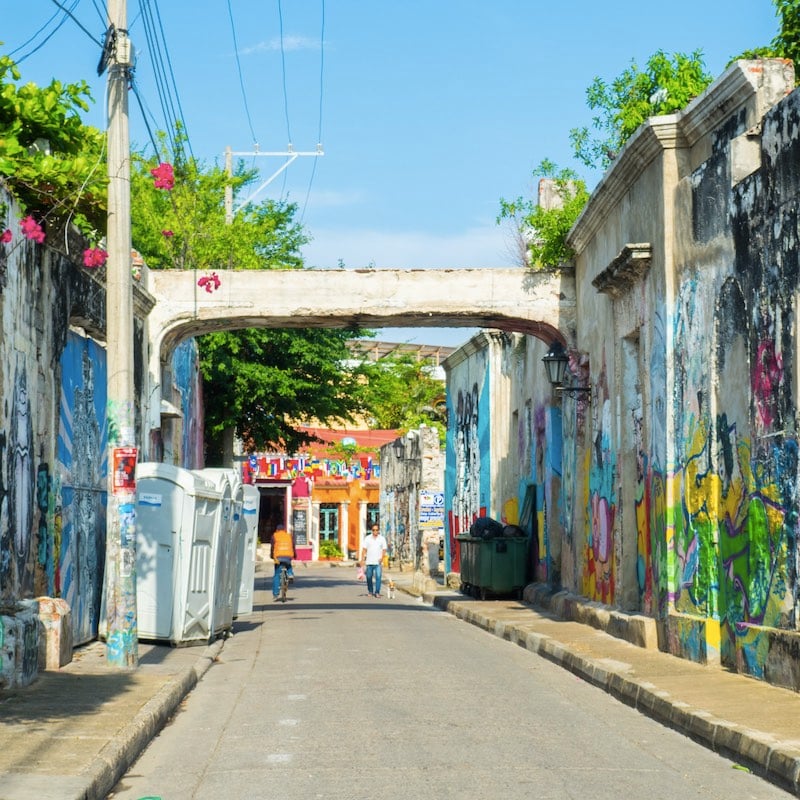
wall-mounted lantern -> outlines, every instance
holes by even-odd
[[[574,397],[584,393],[591,395],[591,387],[569,386],[563,385],[567,369],[569,358],[563,346],[560,341],[554,339],[547,354],[542,358],[549,381],[556,391]]]
[[[405,443],[403,438],[399,438],[393,441],[392,446],[396,459],[400,461],[404,460],[405,454]]]

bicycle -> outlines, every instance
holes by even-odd
[[[281,602],[286,602],[289,581],[288,572],[288,566],[285,564],[281,564],[280,567],[281,571],[280,580],[280,593],[279,595]]]

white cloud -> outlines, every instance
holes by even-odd
[[[321,47],[319,40],[301,36],[283,36],[283,50],[286,52],[304,50],[317,50]],[[255,45],[240,49],[240,54],[245,56],[257,53],[279,51],[281,50],[281,39],[277,37],[267,41],[261,42]]]

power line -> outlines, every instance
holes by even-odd
[[[70,9],[65,8],[58,0],[52,0],[53,3],[59,8],[64,11],[66,15],[70,17],[75,23],[92,41],[96,42],[97,38],[72,14],[72,10],[77,6],[79,0],[75,0],[75,1]],[[101,20],[105,23],[105,18],[101,16]]]
[[[324,81],[324,52],[325,30],[325,0],[321,0],[321,18],[320,41],[320,63],[319,86],[318,132],[318,148],[321,148],[322,138],[322,132]],[[317,163],[316,158],[313,163],[305,198],[300,216],[300,222],[302,223],[309,200],[313,183],[315,178]]]
[[[235,26],[232,9],[231,0],[227,0],[227,5],[229,16],[234,47],[234,51],[240,87],[245,111],[251,135],[255,146],[257,146],[257,139],[251,117],[245,89],[237,39]]]
[[[279,29],[280,39],[280,45],[282,72],[282,81],[285,119],[287,132],[287,139],[290,145],[292,143],[288,107],[288,98],[286,82],[285,48],[284,43],[283,18],[281,0],[278,0]]]
[[[63,25],[71,15],[71,11],[75,8],[80,0],[74,0],[70,9],[66,9],[56,3],[59,7],[59,11],[57,11],[35,32],[25,41],[9,53],[9,56],[13,56],[35,40],[38,36],[44,32],[49,25],[61,15],[61,19],[55,27],[38,45],[28,52],[15,59],[16,63],[20,64],[43,47]],[[89,32],[82,26],[80,26],[82,30]],[[96,41],[95,37],[92,37],[93,41]]]
[[[165,55],[175,99],[184,136],[189,149],[190,154],[194,157],[192,151],[187,127],[180,100],[169,50],[166,45],[166,39],[160,12],[157,0],[152,0],[155,8],[162,40],[164,44]]]
[[[141,0],[140,9],[145,37],[153,73],[153,77],[164,121],[164,128],[172,150],[176,155],[183,147],[183,142],[177,138],[176,133],[180,125],[190,153],[192,153],[187,130],[176,86],[174,74],[159,9],[156,0]]]
[[[140,95],[136,82],[132,79],[130,83],[130,87],[136,99],[140,109],[147,133],[157,158],[159,155],[159,147],[148,121],[147,116],[148,112]],[[153,117],[152,112],[150,112],[150,116]]]

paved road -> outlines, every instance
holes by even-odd
[[[351,800],[393,800],[415,798],[581,800],[702,798],[706,800],[769,800],[791,796],[651,720],[532,653],[402,594],[393,600],[369,598],[351,568],[302,568],[287,604],[272,603],[265,574],[258,576],[255,613],[238,621],[235,636],[226,643],[219,659],[111,795],[116,800],[137,800],[148,795],[170,800],[347,798]]]

